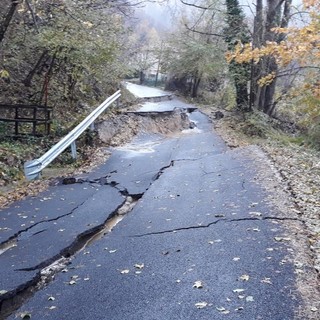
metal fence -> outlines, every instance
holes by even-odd
[[[76,158],[76,146],[75,141],[89,126],[92,130],[94,122],[102,112],[114,102],[120,98],[121,94],[120,90],[119,90],[108,98],[88,116],[67,135],[42,156],[40,158],[28,161],[24,164],[24,172],[27,179],[28,180],[39,178],[43,169],[48,165],[70,145],[73,158]]]
[[[25,134],[39,135],[41,133],[36,129],[40,126],[44,127],[43,128],[42,132],[47,135],[50,133],[51,116],[52,108],[46,106],[34,105],[28,105],[18,104],[14,105],[4,104],[0,104],[0,121],[5,123],[12,124],[15,137],[21,134]],[[28,126],[24,132],[22,133],[21,128],[19,128],[25,124]],[[6,133],[9,134],[9,132]]]

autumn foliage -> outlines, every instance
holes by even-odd
[[[239,63],[246,63],[251,62],[254,66],[269,57],[273,57],[277,64],[278,68],[277,72],[271,72],[266,75],[261,76],[257,81],[260,86],[268,86],[277,78],[287,74],[288,73],[295,74],[296,78],[295,86],[289,95],[290,101],[294,101],[298,106],[298,110],[301,116],[302,122],[307,127],[320,133],[319,129],[320,121],[320,23],[320,0],[304,0],[304,11],[308,16],[308,23],[301,26],[290,26],[286,28],[277,27],[272,29],[273,33],[281,37],[282,41],[267,41],[260,46],[254,47],[251,42],[246,44],[238,43],[232,52],[229,51],[226,56],[228,62],[235,61]]]

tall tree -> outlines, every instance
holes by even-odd
[[[187,9],[183,10],[175,20],[180,22],[178,26],[168,37],[168,41],[169,45],[166,50],[167,54],[165,58],[166,62],[165,64],[168,71],[171,76],[171,81],[172,89],[179,89],[192,97],[197,97],[201,83],[215,82],[225,70],[226,67],[223,54],[226,47],[223,38],[223,14],[221,14],[221,6],[218,1],[210,1],[204,0],[199,3],[189,2],[181,0],[182,3],[187,6]]]
[[[245,21],[245,16],[241,8],[238,0],[226,0],[226,22],[227,26],[224,31],[225,36],[225,40],[228,45],[228,50],[234,50],[237,44],[241,43],[245,44],[250,42],[250,36],[249,29]],[[248,87],[248,83],[250,78],[250,69],[249,64],[239,63],[235,61],[231,61],[229,65],[229,69],[234,82],[235,87],[236,91],[236,103],[239,110],[246,111],[250,111],[251,107],[249,101]]]
[[[1,86],[0,101],[8,103],[44,103],[48,98],[48,103],[57,106],[56,114],[66,105],[73,106],[77,110],[86,103],[96,99],[117,87],[120,80],[127,71],[125,56],[129,50],[126,43],[127,33],[125,22],[127,15],[133,8],[133,3],[122,0],[107,1],[95,0],[59,0],[55,1],[35,0],[25,0],[15,1],[4,0],[3,6],[0,10],[0,37],[1,41],[0,54],[0,80]]]

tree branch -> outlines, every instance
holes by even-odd
[[[3,41],[4,37],[5,34],[8,28],[13,17],[19,2],[18,0],[12,0],[11,3],[11,5],[5,17],[4,21],[0,26],[0,43]]]
[[[199,34],[211,36],[224,37],[224,35],[215,33],[204,32],[190,28],[186,23],[185,26],[187,29],[188,30]]]
[[[34,12],[30,4],[29,0],[25,0],[26,3],[29,11],[30,11],[37,33],[39,33],[39,30],[36,19]]]

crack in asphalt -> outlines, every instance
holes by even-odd
[[[163,166],[154,176],[152,179],[152,180],[149,186],[151,186],[153,182],[159,179],[162,174],[163,174],[165,170],[169,168],[174,166],[175,160],[171,160],[169,164],[167,166]]]
[[[289,221],[297,221],[303,223],[305,223],[300,219],[296,218],[282,217],[267,217],[255,218],[251,218],[247,217],[249,218],[228,219],[219,219],[215,221],[209,223],[205,225],[200,225],[185,227],[178,228],[161,231],[156,232],[152,232],[143,234],[130,236],[130,237],[135,238],[143,237],[152,235],[156,235],[176,232],[181,231],[196,229],[202,229],[207,228],[220,222],[225,222],[229,223],[245,221],[259,221],[268,220]]]
[[[115,216],[120,208],[127,202],[125,198],[122,203],[113,211],[109,214],[106,220],[102,223],[77,235],[76,239],[68,246],[62,249],[59,253],[52,257],[39,263],[38,265],[32,267],[17,269],[14,270],[19,271],[32,271],[44,268],[62,257],[68,258],[72,256],[81,249],[88,240],[103,229],[106,223]]]
[[[32,267],[17,269],[14,271],[22,271],[26,272],[38,271],[31,280],[26,283],[20,285],[15,289],[0,295],[0,314],[3,308],[4,309],[8,308],[10,315],[12,308],[12,304],[16,305],[15,309],[22,305],[25,298],[33,295],[37,291],[41,290],[44,285],[50,282],[54,279],[54,275],[64,269],[60,266],[59,268],[52,268],[50,267],[62,260],[64,261],[63,266],[64,268],[69,262],[72,257],[92,243],[98,240],[105,235],[105,233],[110,232],[117,223],[122,220],[120,217],[124,216],[131,211],[136,203],[144,194],[132,194],[127,196],[119,206],[107,216],[106,220],[101,224],[83,232],[77,236],[75,240],[68,246],[64,248],[57,254]],[[8,303],[8,306],[3,307],[4,303]],[[128,198],[132,198],[130,202],[128,204]]]
[[[89,197],[82,202],[75,207],[69,212],[65,214],[58,216],[54,218],[43,220],[36,223],[24,229],[20,230],[12,236],[10,237],[6,240],[0,243],[0,245],[4,245],[9,242],[16,239],[18,242],[19,240],[19,236],[24,233],[28,232],[33,228],[39,225],[44,223],[48,223],[54,221],[56,221],[69,215],[72,215],[74,212],[76,210],[84,204],[90,197]]]

